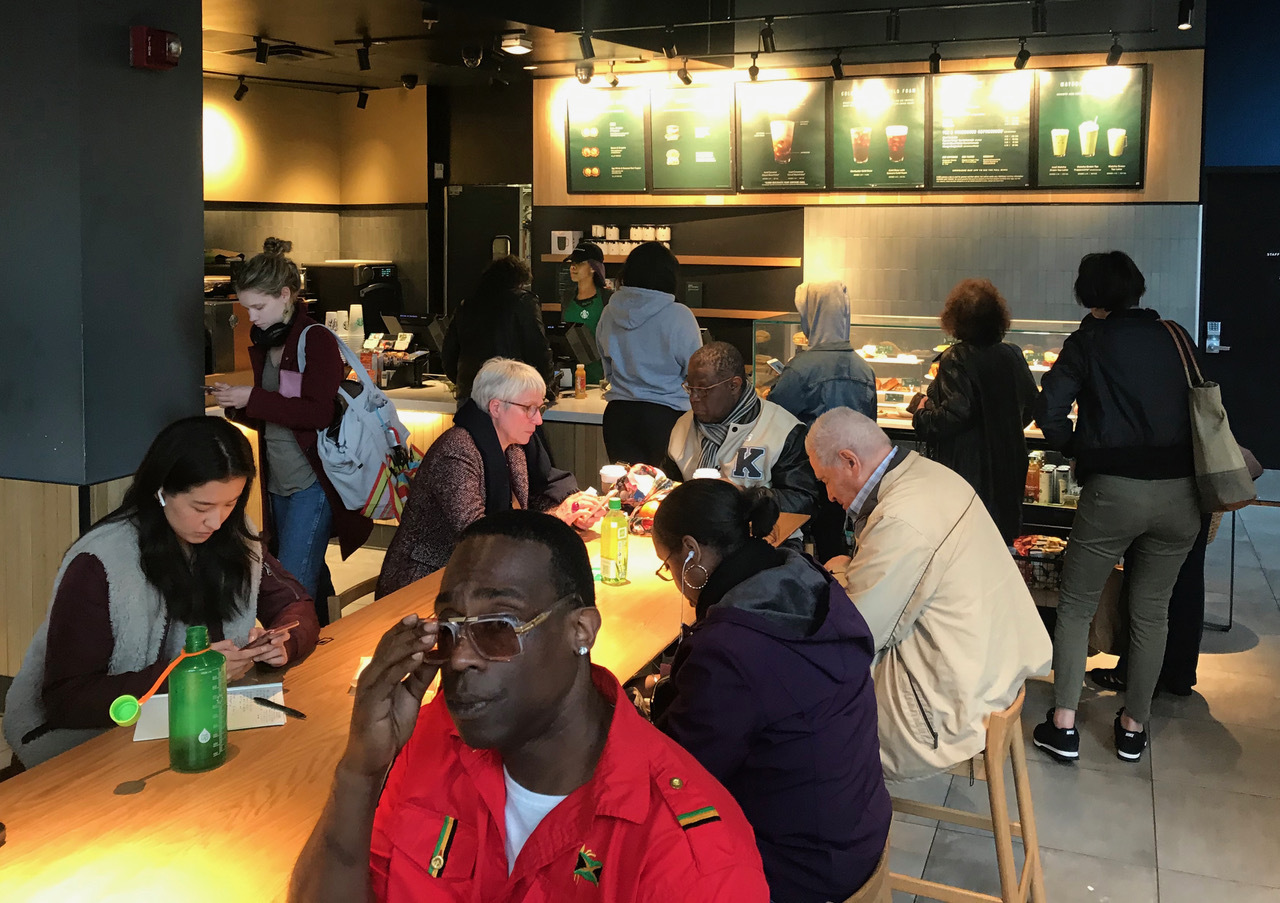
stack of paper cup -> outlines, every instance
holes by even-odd
[[[361,304],[354,304],[350,306],[348,328],[350,332],[358,334],[363,342],[365,327],[362,306]]]
[[[338,312],[331,311],[325,314],[325,326],[330,330],[336,332],[340,332],[338,325]]]

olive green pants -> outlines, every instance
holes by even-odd
[[[1125,708],[1129,716],[1145,726],[1163,661],[1169,601],[1178,573],[1200,530],[1200,514],[1194,478],[1147,481],[1107,475],[1093,475],[1082,490],[1065,558],[1054,639],[1055,705],[1062,709],[1078,710],[1086,666],[1088,634],[1107,577],[1128,549],[1125,566],[1129,583],[1130,640]]]

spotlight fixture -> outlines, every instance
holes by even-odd
[[[615,63],[614,61],[610,61],[610,73],[606,83],[612,88],[617,88],[619,84],[619,80],[614,71]]]
[[[1110,66],[1114,66],[1118,64],[1123,54],[1124,50],[1119,42],[1118,35],[1113,34],[1113,42],[1107,54],[1106,61],[1106,65]]]
[[[358,67],[360,71],[367,71],[371,68],[370,57],[370,51],[371,43],[370,38],[366,36],[362,45],[357,48],[357,53]]]
[[[845,76],[841,54],[838,50],[836,55],[830,62],[831,67],[834,79],[838,80],[842,80]]]
[[[471,70],[479,67],[483,59],[483,47],[476,45],[464,45],[461,50],[461,54],[464,65]]]
[[[758,78],[760,70],[757,63],[758,52],[754,52],[750,54],[752,62],[748,70],[750,81],[755,82]]]
[[[270,51],[270,45],[260,37],[255,36],[254,40],[255,44],[255,63],[262,65],[267,65]]]
[[[942,57],[939,51],[939,45],[936,43],[932,44],[933,51],[928,59],[929,65],[929,70],[931,74],[939,74],[941,70],[941,65]]]
[[[238,86],[233,96],[235,101],[242,101],[249,91],[249,87],[245,82],[245,76],[238,76]]]
[[[666,59],[674,59],[677,55],[677,47],[674,26],[668,26],[665,30],[662,45],[663,54]]]
[[[368,93],[362,89],[358,91],[356,104],[357,108],[362,110],[366,108],[369,98]]]
[[[595,56],[594,48],[589,31],[583,31],[580,35],[578,39],[582,60],[592,60]]]
[[[897,9],[891,9],[886,17],[885,26],[885,41],[891,43],[900,41],[900,16]]]
[[[677,71],[677,76],[682,83],[686,86],[692,85],[692,79],[687,70],[687,58],[685,58],[681,66]]]
[[[764,19],[765,24],[759,34],[761,49],[766,53],[772,53],[776,52],[776,45],[774,31],[772,27],[773,17],[769,16]]]
[[[579,83],[584,85],[589,84],[594,74],[594,65],[589,61],[581,61],[575,65],[575,75]]]
[[[524,31],[503,35],[500,45],[501,50],[508,54],[521,55],[530,53],[534,47],[532,41]]]
[[[1187,30],[1191,29],[1193,24],[1194,0],[1180,0],[1177,27],[1180,30]]]
[[[1045,0],[1034,0],[1032,7],[1032,34],[1048,34],[1047,12]]]
[[[510,83],[507,78],[498,73],[489,77],[489,87],[501,90],[509,87]]]
[[[415,73],[406,73],[401,76],[401,85],[407,90],[412,90],[417,86],[419,79],[418,75]]]
[[[1020,39],[1020,49],[1016,55],[1013,64],[1015,69],[1020,70],[1024,69],[1032,54],[1026,48],[1026,43],[1025,39]]]
[[[422,4],[421,16],[423,24],[429,29],[433,28],[439,21],[439,17],[434,3],[424,1]]]

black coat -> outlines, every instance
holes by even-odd
[[[1086,315],[1077,331],[1066,338],[1058,362],[1042,378],[1042,392],[1035,417],[1049,445],[1076,459],[1077,477],[1082,483],[1092,472],[1152,481],[1194,476],[1186,375],[1172,337],[1154,310],[1140,308],[1112,313],[1105,320]],[[1073,402],[1077,402],[1078,418],[1074,427],[1068,418]]]
[[[941,353],[937,376],[928,390],[928,404],[914,414],[913,425],[918,436],[928,445],[929,457],[963,476],[983,501],[1006,543],[1019,536],[1028,459],[1024,429],[1032,420],[1037,390],[1034,379],[1019,347],[1006,343],[983,345],[961,342]]]
[[[445,373],[457,387],[456,397],[461,401],[470,397],[472,383],[476,374],[486,361],[495,356],[511,358],[522,361],[535,368],[550,386],[552,370],[552,358],[541,316],[541,305],[536,295],[526,290],[489,296],[475,296],[464,302],[454,316],[446,333],[443,351]]]

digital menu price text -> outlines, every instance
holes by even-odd
[[[757,83],[739,83],[736,88],[739,117],[739,181],[743,191],[779,189],[820,190],[826,188],[826,110],[828,81],[778,81]]]
[[[653,161],[653,189],[664,190],[731,191],[733,187],[732,168],[732,90],[726,87],[654,89],[651,93],[650,137]]]
[[[1030,133],[1032,72],[1016,71],[1003,73],[951,74],[933,78],[933,183],[935,187],[975,187],[986,188],[1025,187],[1030,184]]]
[[[926,81],[924,77],[854,79],[835,82],[833,109],[833,136],[834,187],[838,189],[879,188],[923,188],[925,183],[926,127],[925,111]]]
[[[1040,186],[1091,187],[1136,187],[1142,184],[1143,112],[1144,68],[1115,66],[1086,69],[1046,70],[1039,72],[1038,178]]]
[[[647,186],[644,135],[645,111],[648,95],[644,90],[586,90],[573,94],[568,100],[566,153],[569,190],[573,192],[644,192]]]

